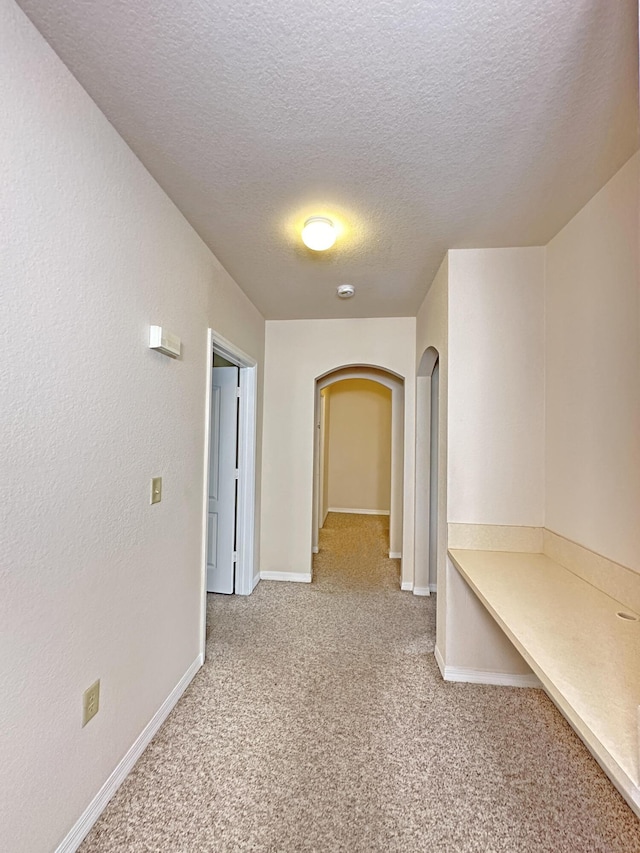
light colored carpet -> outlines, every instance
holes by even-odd
[[[398,590],[398,562],[385,558],[387,518],[333,514],[323,532],[312,585],[261,582],[250,598],[210,596],[208,661],[81,847],[82,853],[221,851],[348,851],[354,853],[433,851],[518,851],[606,853],[640,851],[640,824],[542,691],[443,683],[433,657],[435,601]]]

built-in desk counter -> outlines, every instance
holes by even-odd
[[[576,731],[635,812],[640,818],[639,729],[640,682],[640,623],[638,614],[542,554],[451,549],[449,553],[452,563],[531,668],[548,694]]]

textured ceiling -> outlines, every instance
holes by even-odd
[[[21,6],[231,274],[267,319],[414,315],[447,248],[544,244],[638,148],[637,1],[631,0],[323,0],[318,3],[289,0],[19,0]],[[306,250],[299,240],[300,225],[311,213],[334,216],[343,231],[334,248],[323,255]],[[334,288],[345,281],[358,287],[355,299],[339,301]]]

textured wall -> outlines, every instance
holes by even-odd
[[[329,507],[390,511],[391,467],[391,390],[369,380],[356,380],[341,381],[330,387],[331,413],[328,448],[329,468]]]
[[[640,569],[640,313],[639,222],[640,154],[634,156],[547,246],[546,281],[546,349],[547,371],[546,396],[546,526],[582,545],[633,568]]]
[[[402,577],[413,578],[413,500],[415,345],[415,318],[381,318],[375,319],[333,320],[268,321],[266,325],[266,347],[265,398],[270,402],[265,408],[263,453],[261,571],[282,571],[308,574],[311,566],[313,482],[314,410],[315,379],[330,371],[345,365],[376,365],[405,377],[403,550]]]
[[[13,3],[0,0],[0,95],[5,129],[0,136],[3,356],[0,362],[0,431],[2,435],[0,515],[0,670],[3,680],[0,708],[0,849],[17,853],[52,850],[66,834],[199,652],[206,330],[209,323],[262,361],[263,321],[71,75]],[[174,361],[147,349],[148,324],[161,322],[183,339],[183,358]],[[102,688],[100,713],[85,729],[81,729],[81,692],[99,676]],[[163,475],[163,503],[149,507],[149,477]]]
[[[485,524],[542,526],[544,516],[544,247],[515,249],[456,250],[449,252],[448,479],[448,521]]]

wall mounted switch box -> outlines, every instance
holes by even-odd
[[[168,332],[159,326],[150,326],[149,343],[149,347],[173,358],[179,358],[181,350],[181,341],[179,337]]]

